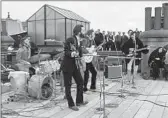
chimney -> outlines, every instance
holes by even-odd
[[[150,7],[146,7],[145,10],[145,31],[151,30],[152,28],[152,20],[151,16],[152,8]]]
[[[161,7],[155,7],[155,14],[154,27],[155,30],[159,30],[161,27]]]
[[[168,29],[168,3],[164,3],[163,11],[164,19],[164,29]]]

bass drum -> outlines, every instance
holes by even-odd
[[[32,97],[34,97],[38,99],[45,99],[43,100],[48,99],[52,96],[53,90],[53,78],[49,77],[50,76],[40,75],[33,75],[30,79],[30,81],[28,83],[28,94]]]

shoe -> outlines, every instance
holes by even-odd
[[[86,101],[82,103],[76,103],[76,106],[83,106],[89,103]]]
[[[73,106],[69,107],[69,108],[75,111],[78,111],[80,109],[76,106]]]
[[[85,92],[89,90],[87,88],[83,88],[84,93]]]

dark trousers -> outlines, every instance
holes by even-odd
[[[106,44],[106,50],[112,49],[111,50],[111,51],[115,51],[116,50],[114,42],[111,40],[109,40]]]
[[[86,71],[84,73],[84,88],[88,88],[87,87],[89,76],[89,70],[92,74],[91,83],[91,88],[94,87],[92,88],[96,87],[96,79],[97,73],[91,61],[90,63],[86,63]]]
[[[71,85],[72,77],[73,77],[77,85],[77,92],[76,103],[83,103],[83,80],[80,72],[76,67],[75,70],[72,72],[63,72],[64,79],[65,91],[66,96],[68,103],[69,107],[75,106],[73,99],[71,95]]]

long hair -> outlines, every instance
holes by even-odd
[[[73,34],[76,35],[80,34],[78,33],[81,32],[83,25],[76,25],[73,30]]]

